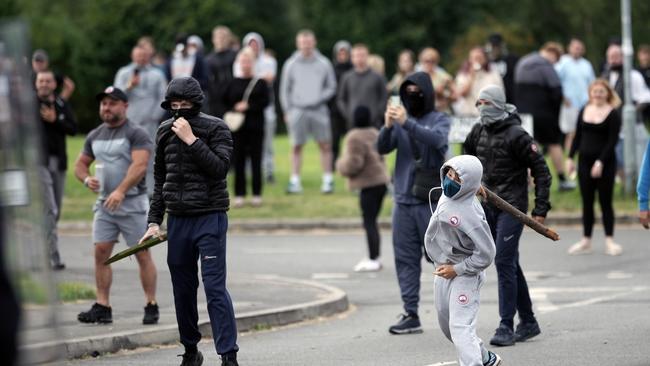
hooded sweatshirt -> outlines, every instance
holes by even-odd
[[[482,164],[475,156],[461,155],[448,160],[440,170],[441,182],[449,168],[453,168],[457,173],[461,181],[461,189],[451,198],[445,195],[441,196],[436,209],[431,218],[425,236],[425,250],[430,259],[434,261],[435,265],[452,264],[457,275],[475,275],[486,269],[494,260],[496,252],[495,244],[483,209],[476,196],[481,183],[482,173]]]
[[[420,153],[422,167],[438,171],[443,163],[448,147],[448,135],[451,121],[448,115],[434,111],[433,86],[429,75],[423,72],[416,72],[408,77],[400,88],[401,99],[408,113],[406,121],[403,126],[395,122],[391,128],[382,127],[380,131],[377,146],[379,154],[387,154],[396,149],[397,153],[394,176],[394,198],[397,203],[411,205],[425,203],[411,194],[416,165],[411,144],[411,139],[415,142]],[[424,95],[424,112],[417,117],[412,114],[412,109],[406,97],[406,87],[411,84],[416,84]]]
[[[552,64],[538,53],[532,53],[522,58],[516,66],[515,75],[515,103],[520,112],[532,114],[537,124],[537,121],[552,123],[557,123],[559,116],[559,112],[563,97],[561,82]]]
[[[260,78],[265,76],[271,74],[275,77],[277,73],[277,61],[272,57],[265,53],[265,45],[264,40],[260,34],[255,32],[246,33],[242,43],[244,46],[248,46],[252,40],[256,41],[259,47],[259,52],[255,62],[254,71],[255,76]],[[233,73],[234,77],[241,77],[241,69],[238,63],[236,61],[233,65]]]
[[[294,109],[312,109],[317,110],[325,107],[327,103],[334,95],[336,91],[336,80],[332,65],[328,59],[315,49],[310,57],[304,57],[300,51],[296,51],[285,63],[282,70],[279,95],[281,104],[285,113]],[[327,109],[323,109],[323,113],[327,113]]]

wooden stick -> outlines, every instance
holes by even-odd
[[[167,233],[164,231],[160,231],[159,235],[150,237],[143,242],[139,244],[127,249],[120,252],[111,257],[103,263],[104,265],[108,265],[115,262],[132,255],[138,252],[149,248],[159,244],[167,240]]]
[[[557,232],[542,224],[536,221],[531,217],[516,208],[485,187],[483,187],[486,194],[487,201],[495,207],[510,214],[524,224],[544,236],[554,241],[558,241],[560,238]]]

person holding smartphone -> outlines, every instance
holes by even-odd
[[[418,312],[419,296],[424,237],[431,215],[430,202],[434,210],[438,198],[428,193],[435,186],[440,186],[439,171],[445,159],[445,155],[448,149],[448,135],[451,121],[447,114],[435,111],[433,84],[429,75],[424,72],[417,72],[407,77],[400,87],[400,105],[393,104],[396,99],[391,99],[391,105],[386,109],[384,124],[379,133],[377,147],[379,153],[385,155],[397,149],[394,177],[393,242],[397,275],[404,311],[398,322],[389,328],[390,334],[422,333]]]
[[[462,116],[470,116],[472,117],[479,116],[479,112],[475,105],[479,92],[485,87],[489,85],[494,85],[503,89],[503,81],[500,74],[495,70],[491,68],[487,54],[482,47],[475,47],[470,50],[467,61],[466,60],[456,78],[456,90],[458,93],[459,99],[454,107],[455,112]]]

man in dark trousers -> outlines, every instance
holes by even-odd
[[[432,187],[440,187],[439,171],[444,161],[448,146],[448,135],[450,127],[450,119],[446,114],[435,111],[433,86],[429,75],[423,72],[417,72],[408,77],[400,88],[400,96],[403,106],[390,104],[385,113],[385,124],[380,130],[377,147],[380,154],[387,154],[396,149],[397,153],[394,176],[393,244],[398,281],[405,312],[398,323],[389,328],[389,332],[393,334],[421,333],[422,329],[418,314],[419,296],[424,237],[432,212],[435,208],[437,200],[432,193],[432,209],[429,204],[429,194]],[[436,197],[440,196],[439,190]]]
[[[38,101],[38,105],[41,123],[42,139],[42,151],[43,157],[39,171],[40,176],[45,189],[44,194],[46,232],[50,253],[50,263],[53,270],[62,270],[66,265],[62,262],[58,247],[58,241],[57,224],[61,214],[62,202],[67,166],[66,135],[74,135],[77,131],[77,122],[69,103],[56,94],[57,83],[54,72],[47,70],[36,73],[35,85]]]
[[[177,319],[181,341],[185,348],[181,366],[202,365],[203,357],[196,347],[202,336],[199,331],[197,306],[198,270],[197,260],[201,260],[201,272],[208,304],[208,309],[216,351],[221,356],[222,366],[237,366],[237,332],[232,301],[226,287],[226,236],[228,221],[229,198],[226,183],[226,178],[230,165],[233,143],[230,131],[222,120],[200,112],[204,100],[204,96],[198,81],[191,77],[183,77],[172,80],[168,87],[162,107],[172,113],[174,117],[162,123],[157,131],[154,170],[155,185],[148,218],[149,228],[141,241],[151,236],[157,235],[166,210],[168,214],[168,264],[171,274]]]
[[[551,176],[545,161],[537,145],[532,138],[521,126],[520,118],[514,105],[506,103],[506,97],[502,88],[491,85],[480,90],[477,106],[480,114],[480,122],[474,126],[463,145],[464,151],[468,154],[477,156],[483,165],[483,185],[523,212],[528,211],[528,171],[530,171],[535,183],[535,205],[531,215],[535,220],[542,223],[551,206],[549,200],[549,191],[551,183]],[[499,312],[501,319],[500,324],[489,344],[500,346],[510,346],[538,335],[541,331],[535,318],[526,280],[519,262],[519,242],[523,229],[523,224],[510,214],[490,206],[485,206],[485,212],[496,246],[495,262],[498,276]],[[514,315],[519,314],[520,322],[514,332]]]

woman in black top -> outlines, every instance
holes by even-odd
[[[232,207],[243,207],[246,194],[246,161],[250,158],[252,174],[252,189],[253,197],[250,203],[255,207],[261,205],[262,181],[262,170],[261,166],[264,134],[264,109],[269,102],[268,89],[264,80],[254,78],[255,53],[248,46],[239,52],[236,61],[241,67],[241,76],[234,79],[230,82],[224,93],[224,103],[229,110],[245,113],[245,118],[243,124],[237,131],[233,132],[233,159],[235,174],[235,198]],[[248,99],[244,100],[244,95],[251,82],[253,86]]]
[[[614,212],[612,203],[616,169],[615,148],[621,127],[621,118],[616,108],[621,104],[620,99],[605,80],[599,79],[591,84],[589,90],[589,102],[581,111],[578,119],[576,135],[571,148],[567,162],[567,170],[570,174],[576,169],[572,159],[577,152],[580,156],[578,167],[578,176],[583,206],[583,239],[569,248],[568,253],[573,255],[590,253],[592,249],[591,241],[594,219],[594,212],[593,207],[596,190],[597,192],[602,212],[606,238],[606,255],[621,255],[622,247],[613,241],[614,227]]]

